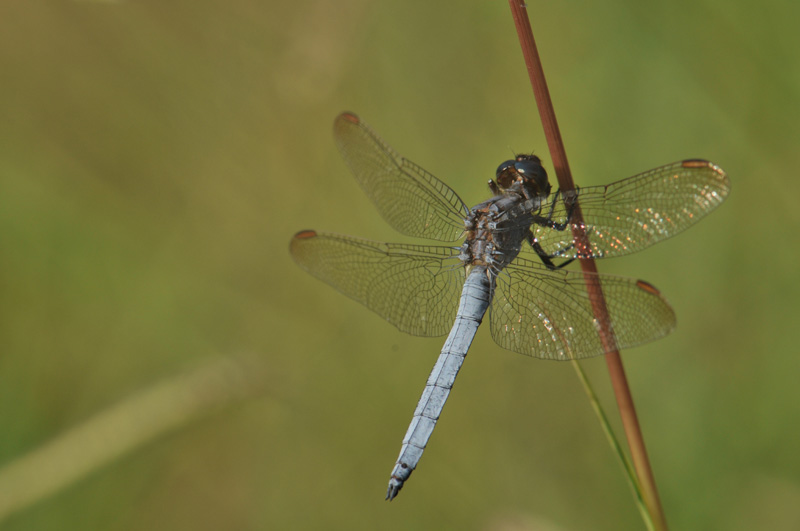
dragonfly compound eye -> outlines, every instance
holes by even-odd
[[[519,155],[514,165],[516,172],[528,179],[532,179],[541,190],[549,190],[550,187],[547,174],[544,168],[541,166],[540,159],[534,155],[529,155],[525,156]]]
[[[517,179],[517,171],[515,165],[518,163],[514,160],[507,160],[499,165],[496,172],[496,180],[501,189],[506,189],[512,185]]]

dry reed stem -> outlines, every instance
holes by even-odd
[[[606,352],[606,360],[629,447],[643,497],[656,529],[666,531],[667,527],[634,405],[620,355],[611,331],[609,315],[600,286],[596,279],[597,269],[593,259],[581,259],[580,262],[592,303],[593,311],[601,330],[600,337]],[[541,64],[528,17],[525,2],[518,0],[509,0],[510,5],[547,141],[560,189],[564,191],[575,188]],[[574,210],[572,224],[576,248],[589,248],[579,203]]]

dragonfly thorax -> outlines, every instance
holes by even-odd
[[[462,246],[459,258],[468,266],[486,266],[490,272],[497,273],[517,257],[525,240],[531,237],[530,227],[534,220],[534,213],[538,211],[551,189],[546,172],[542,166],[539,158],[534,155],[517,155],[515,159],[506,161],[499,166],[496,173],[496,181],[490,181],[490,187],[495,194],[493,198],[473,207],[465,220],[466,240]]]
[[[528,201],[520,193],[504,193],[473,207],[465,220],[466,238],[461,248],[459,257],[467,266],[486,266],[492,272],[496,274],[516,258],[530,233],[530,227],[533,222],[532,206],[537,207],[542,200]],[[532,205],[533,201],[538,205]]]

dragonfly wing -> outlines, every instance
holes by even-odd
[[[300,267],[376,313],[404,332],[419,336],[438,336],[446,334],[454,321],[464,280],[464,268],[458,257],[458,250],[446,247],[380,243],[341,235],[302,231],[293,238],[290,245],[290,253]]]
[[[553,211],[552,221],[566,224],[564,231],[538,225],[532,227],[535,236],[545,253],[553,257],[574,258],[597,258],[619,256],[639,251],[682,232],[719,206],[729,194],[730,182],[724,171],[713,163],[702,160],[687,160],[668,165],[604,186],[584,188],[558,195]],[[574,223],[569,222],[570,203],[576,196],[584,219],[584,224],[590,247],[578,250],[573,243],[572,227]],[[547,216],[551,205],[544,205],[542,215]]]
[[[494,340],[501,346],[519,353],[545,359],[563,360],[585,358],[604,354],[605,350],[600,340],[598,323],[593,313],[592,302],[583,273],[563,270],[549,270],[539,263],[518,258],[498,275],[491,310],[491,329]],[[589,277],[591,281],[600,284],[605,298],[616,343],[620,349],[631,347],[665,336],[674,329],[676,323],[674,311],[656,289],[646,282],[623,277],[597,274]]]
[[[388,145],[367,125],[354,114],[344,113],[336,118],[334,125],[334,136],[340,151],[362,189],[375,205],[383,218],[396,230],[406,235],[442,241],[453,241],[459,238],[464,230],[464,219],[468,213],[468,208],[453,190],[434,176],[397,153]]]

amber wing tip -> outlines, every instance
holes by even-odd
[[[354,113],[347,111],[342,113],[338,116],[337,120],[344,120],[350,122],[354,124],[360,124],[360,118]]]
[[[654,286],[648,282],[641,280],[637,280],[636,285],[644,291],[657,296],[661,296],[660,291]]]
[[[303,230],[301,231],[300,231],[294,235],[293,239],[297,240],[301,240],[310,239],[316,237],[317,235],[316,231],[312,230]]]
[[[686,168],[698,168],[702,167],[713,166],[713,165],[710,161],[703,159],[686,159],[681,162],[681,165]]]

